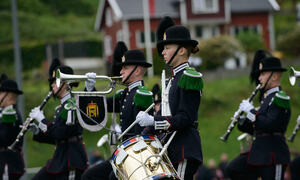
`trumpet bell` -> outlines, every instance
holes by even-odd
[[[299,78],[300,76],[300,71],[296,71],[292,66],[289,71],[289,80],[291,85],[294,86],[296,82],[297,78]]]

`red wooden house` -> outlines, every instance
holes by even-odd
[[[176,24],[183,24],[189,27],[192,37],[196,39],[215,37],[221,34],[237,35],[239,32],[251,30],[262,35],[267,49],[274,49],[274,42],[273,19],[272,12],[280,9],[276,0],[149,0],[149,5],[151,33],[151,38],[153,49],[155,46],[155,32],[159,22],[162,17],[167,15],[173,18]],[[104,58],[111,62],[113,50],[117,41],[121,40],[125,42],[129,49],[144,49],[144,38],[143,7],[143,0],[101,0],[99,4],[95,25],[95,30],[103,32],[104,52]]]

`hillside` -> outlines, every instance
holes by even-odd
[[[93,28],[99,0],[74,0],[70,1],[68,0],[64,1],[56,0],[27,0],[25,1],[17,1],[20,38],[21,44],[35,41],[50,42],[54,42],[60,39],[63,39],[68,41],[92,39],[100,39],[99,33],[94,32]],[[0,17],[1,21],[0,36],[0,46],[6,46],[12,43],[13,41],[11,18],[11,13],[10,0],[0,0]]]

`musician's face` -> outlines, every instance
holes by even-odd
[[[177,49],[178,45],[174,44],[168,44],[164,46],[164,50],[162,52],[162,56],[163,54],[165,64],[167,64],[170,60],[174,54]],[[173,66],[174,66],[175,61],[176,63],[177,54],[172,61],[170,65]]]
[[[65,83],[64,83],[60,85],[64,87],[61,88],[56,85],[56,81],[54,81],[51,85],[54,96],[59,97],[59,98],[63,97],[66,92],[65,88],[66,89],[65,85],[66,87]]]
[[[124,65],[121,70],[120,73],[122,76],[122,82],[126,84],[130,84],[132,82],[132,78],[134,75],[134,73],[130,76],[128,80],[125,79],[127,79],[127,78],[130,74],[134,68],[136,66],[134,65]],[[124,82],[125,80],[127,81],[125,82]]]
[[[267,71],[263,72],[261,72],[259,78],[260,84],[262,85],[261,87],[266,89],[266,90],[270,89],[271,81],[272,83],[272,78],[270,78],[269,82],[267,82],[271,74],[271,72]]]

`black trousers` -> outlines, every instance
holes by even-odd
[[[9,174],[9,178],[8,176],[9,180],[19,180],[20,179],[22,175],[16,174]],[[4,180],[2,179],[3,175],[4,174],[0,174],[0,180]]]
[[[109,161],[110,160],[107,160],[99,164],[93,166],[86,170],[83,174],[81,178],[83,180],[115,180],[117,179],[114,174],[112,167]]]
[[[31,179],[34,180],[66,180],[80,180],[82,174],[84,172],[76,169],[66,172],[57,174],[51,174],[46,171],[46,167],[44,167]]]
[[[263,166],[252,166],[247,164],[247,162],[248,154],[241,154],[233,160],[227,165],[226,170],[229,176],[232,180],[257,180],[258,177],[261,177],[262,180],[284,180],[284,173],[286,169],[286,165],[279,164],[275,164]]]
[[[290,165],[291,176],[291,180],[299,180],[300,178],[300,156],[298,156],[294,159],[293,160]]]
[[[184,180],[193,180],[194,175],[196,172],[199,166],[199,162],[198,162],[194,160],[190,160],[184,159],[185,160],[179,163],[180,164],[175,164],[173,165],[175,170],[176,170],[179,176]],[[183,177],[185,178],[182,178]]]
[[[236,157],[236,158],[229,162],[225,169],[225,170],[229,177],[233,180],[252,180],[257,179],[253,173],[250,171],[252,171],[251,167],[248,166],[247,163],[248,154],[240,154],[240,155]]]

